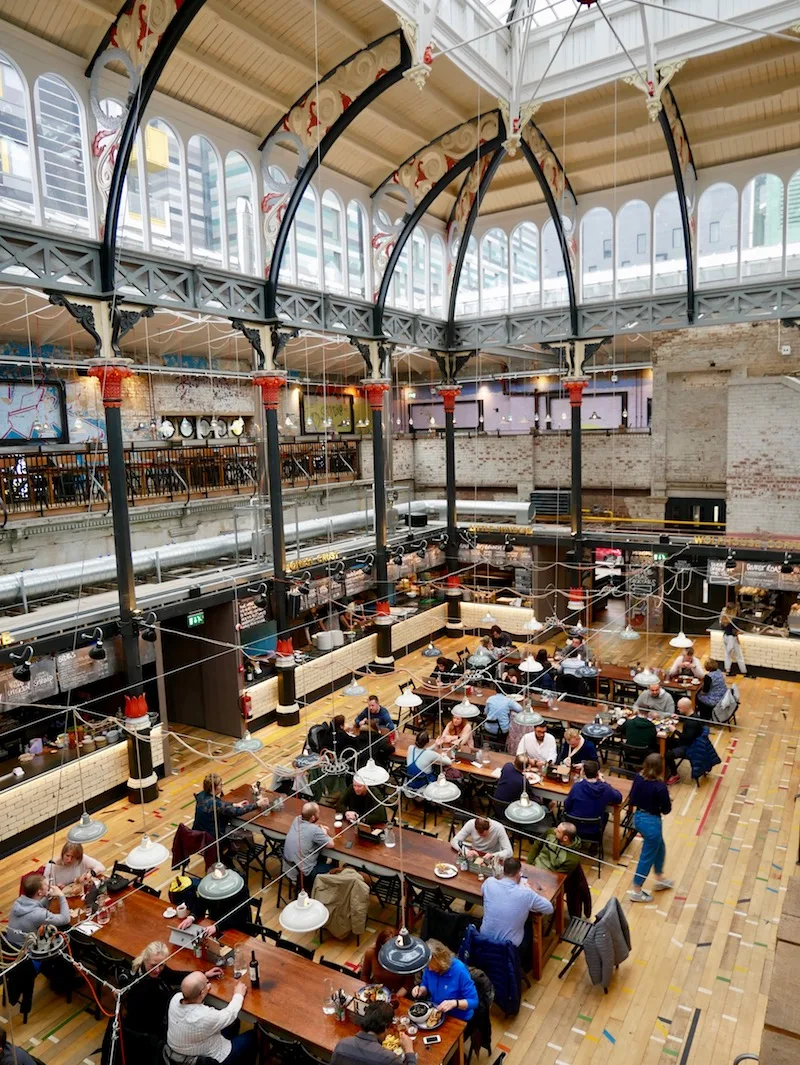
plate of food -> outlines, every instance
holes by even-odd
[[[429,1031],[439,1028],[444,1022],[446,1015],[443,1011],[434,1006],[429,1012],[426,1017],[419,1026],[420,1029]]]
[[[378,984],[371,984],[360,987],[356,993],[356,997],[362,1002],[369,1004],[380,1002],[389,1002],[391,999],[391,993],[388,987]]]
[[[405,1056],[400,1043],[399,1037],[392,1033],[388,1033],[381,1044],[383,1048],[389,1050],[399,1057]]]
[[[437,877],[443,879],[450,879],[458,875],[458,870],[456,866],[449,863],[439,862],[434,865],[434,872]]]

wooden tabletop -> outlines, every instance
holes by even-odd
[[[635,684],[629,667],[607,664],[602,664],[599,675],[599,679],[607,678],[615,682],[628,684],[634,686]],[[690,683],[683,683],[678,679],[664,677],[660,684],[666,689],[682,692],[688,694],[699,689],[702,682],[695,679]],[[642,691],[647,690],[641,687]]]
[[[504,765],[513,762],[514,756],[500,752],[485,752],[479,751],[472,755],[457,756],[456,767],[464,774],[483,780],[496,780]],[[531,790],[550,795],[555,798],[562,799],[568,794],[573,781],[564,782],[546,779],[531,787]],[[405,761],[408,749],[413,741],[413,736],[401,731],[396,734],[394,757]],[[633,781],[623,777],[615,777],[609,781],[623,796],[622,806],[627,803]],[[473,759],[477,762],[488,756],[488,764],[481,762],[480,766],[473,764]]]
[[[553,705],[549,706],[546,698],[531,692],[530,697],[532,707],[548,720],[561,721],[583,725],[593,722],[599,710],[607,708],[591,704],[576,703],[563,699],[554,700]],[[449,704],[461,703],[465,695],[465,688],[453,692],[447,684],[439,688],[434,684],[414,688],[414,693],[425,699],[439,699]],[[477,689],[466,695],[469,702],[481,708],[485,707],[486,700],[496,692]]]
[[[482,883],[475,872],[459,870],[457,876],[446,880],[438,878],[434,872],[434,867],[439,861],[455,865],[456,853],[446,841],[401,829],[395,834],[403,836],[395,848],[388,849],[380,842],[366,842],[358,836],[356,826],[345,823],[340,829],[334,828],[334,810],[321,806],[319,823],[328,828],[331,836],[331,846],[324,852],[350,864],[376,867],[390,875],[399,872],[402,841],[402,860],[404,873],[413,881],[442,886],[443,891],[471,901],[480,900],[482,896]],[[304,804],[303,800],[286,798],[284,808],[267,813],[247,814],[241,820],[265,829],[276,835],[284,836]],[[565,876],[523,864],[522,872],[528,879],[529,886],[546,899],[552,902],[562,888]],[[251,795],[246,785],[225,795],[229,801],[239,801]]]
[[[247,990],[242,1013],[278,1031],[299,1039],[315,1050],[330,1054],[342,1038],[356,1034],[359,1028],[348,1020],[341,1022],[321,1011],[329,980],[349,993],[354,993],[362,984],[360,979],[335,972],[271,943],[248,937],[231,929],[222,936],[222,942],[232,946],[244,945],[248,958],[253,950],[259,963],[260,986],[258,990]],[[139,891],[125,898],[124,912],[114,911],[109,923],[99,929],[92,938],[128,957],[134,957],[152,940],[168,941],[170,928],[178,923],[175,919],[167,920],[162,915],[167,903]],[[442,1065],[453,1053],[464,1030],[464,1023],[450,1017],[438,1031],[443,1042],[422,1050],[421,1033],[416,1038],[416,1047],[426,1065]],[[182,948],[167,961],[168,966],[180,971],[208,970],[212,963],[195,957],[190,950]],[[212,981],[211,995],[220,1002],[229,1002],[236,982],[232,975],[232,967],[226,967],[224,977]]]

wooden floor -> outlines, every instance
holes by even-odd
[[[543,1065],[603,1065],[607,1062],[685,1064],[710,1060],[726,1065],[740,1052],[758,1050],[784,882],[795,870],[800,810],[794,801],[800,782],[800,765],[796,758],[797,722],[800,718],[800,683],[750,678],[740,681],[743,698],[738,728],[711,732],[723,764],[698,788],[689,781],[672,788],[673,812],[665,821],[668,875],[676,881],[675,890],[656,895],[653,905],[634,905],[626,898],[640,844],[634,840],[617,868],[608,868],[596,879],[596,863],[585,866],[597,908],[614,893],[621,899],[631,925],[633,956],[618,970],[607,995],[591,987],[582,958],[562,981],[557,979],[564,951],[557,949],[540,982],[527,991],[520,1015],[507,1019],[495,1011],[493,1062],[500,1048],[508,1051],[508,1065],[527,1060]],[[70,1006],[52,994],[42,979],[37,981],[33,1012],[24,1028],[15,1008],[2,1021],[17,1042],[46,1062],[61,1065],[96,1062],[105,1022],[94,1020],[88,1001],[77,995]],[[160,799],[145,810],[148,830],[169,845],[178,823],[191,821],[195,793],[211,763],[172,741],[174,774],[163,782]],[[309,724],[342,711],[350,720],[366,699],[347,699],[337,692],[304,710],[302,725],[287,729],[272,725],[259,733],[267,745],[260,757],[272,766],[297,754]],[[142,830],[142,809],[120,802],[104,811],[108,836],[88,850],[109,865],[134,845]],[[47,860],[63,841],[63,833],[26,848],[0,866],[0,918],[5,922],[22,874]],[[600,635],[598,653],[607,662],[664,665],[674,656],[664,636],[631,644]],[[184,739],[210,751],[227,784],[268,776],[248,755],[231,755],[208,734],[187,732]],[[320,953],[339,962],[357,961],[365,945],[327,939]],[[390,704],[407,675],[400,672],[372,680],[368,686]],[[417,677],[429,674],[432,663],[416,651],[397,662]],[[264,895],[263,917],[277,928],[274,887]],[[165,866],[147,881],[161,888],[171,879]],[[471,640],[436,640],[442,650],[453,651]],[[386,915],[372,909],[369,927],[373,933]]]

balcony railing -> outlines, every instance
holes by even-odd
[[[31,517],[90,509],[110,509],[110,488],[107,451],[88,444],[82,448],[42,447],[0,452],[0,525],[17,516]],[[132,507],[147,502],[189,502],[226,495],[252,495],[257,491],[258,477],[256,445],[244,445],[182,448],[168,445],[125,449],[128,500]],[[290,442],[281,446],[283,484],[291,486],[305,486],[358,479],[360,472],[358,441],[345,440],[332,442]]]

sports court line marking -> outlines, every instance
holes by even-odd
[[[515,1034],[508,1031],[505,1031],[503,1034],[504,1038],[510,1039],[516,1041],[519,1037]]]
[[[616,1043],[616,1039],[605,1027],[602,1032],[603,1036],[605,1036],[612,1044],[612,1045]]]
[[[730,1015],[722,1014],[722,1019],[726,1020],[733,1023],[738,1023],[737,1018]]]
[[[691,1008],[687,1006],[683,1005],[679,1005],[677,1009],[687,1012],[692,1012]]]
[[[666,1043],[666,1039],[653,1035],[649,1038],[657,1043],[663,1045]]]
[[[572,1027],[571,1030],[574,1033],[579,1035],[583,1037],[584,1036],[586,1035],[586,1031],[582,1029],[576,1027]]]
[[[548,1042],[547,1047],[554,1050],[559,1051],[564,1048],[561,1047],[563,1046],[550,1042]]]
[[[701,1012],[700,1008],[696,1008],[690,1024],[689,1030],[687,1034],[683,1051],[679,1065],[685,1065],[688,1060],[698,1025]]]

